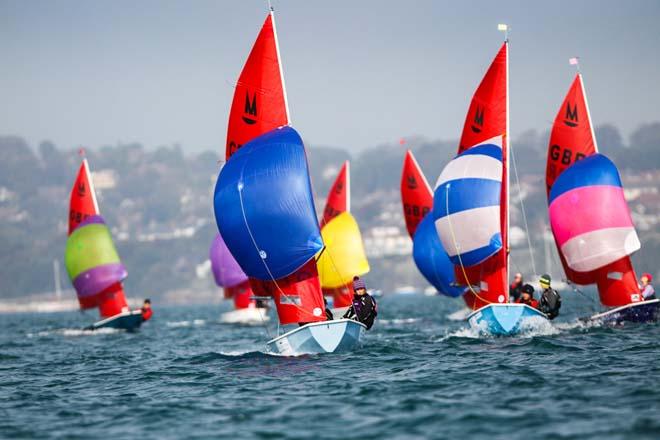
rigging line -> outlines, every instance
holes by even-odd
[[[522,193],[516,162],[514,150],[509,144],[509,150],[511,153],[512,162],[518,191],[519,202],[521,206],[522,217],[523,219],[530,257],[532,265],[532,269],[535,276],[539,275],[538,274],[535,263],[532,245],[529,230],[527,218]]]
[[[483,302],[487,304],[491,304],[493,302],[483,298],[479,295],[475,291],[472,286],[467,275],[461,256],[454,232],[448,205],[449,199],[449,189],[452,183],[448,183],[446,189],[446,209],[447,217],[454,247],[458,252],[457,254],[462,272],[468,287],[472,294],[477,298]]]
[[[272,281],[275,285],[277,289],[284,298],[290,300],[290,304],[294,306],[305,314],[312,315],[315,319],[317,317],[300,306],[289,296],[281,289],[277,281],[274,277],[264,258],[261,258],[261,251],[258,246],[255,240],[248,222],[246,216],[242,196],[243,183],[239,182],[238,190],[241,207],[242,216],[246,227],[250,236],[252,242],[257,252],[260,256],[261,260],[269,275]],[[241,174],[242,177],[242,171]]]
[[[592,304],[592,312],[598,312],[599,308],[596,306],[598,306],[598,302],[590,295],[578,288],[576,286],[573,282],[566,278],[566,279],[562,280],[567,283],[571,288],[574,292],[576,292],[580,294],[584,297],[590,300]]]

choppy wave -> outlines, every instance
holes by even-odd
[[[111,334],[124,332],[124,330],[111,328],[101,328],[96,330],[76,328],[64,328],[62,329],[46,330],[33,333],[26,333],[27,338],[43,337],[55,335],[59,335],[67,337],[92,336],[106,335]]]
[[[572,297],[565,298],[560,319],[526,328],[516,337],[490,337],[447,318],[457,305],[441,297],[392,295],[379,299],[379,316],[372,330],[365,334],[362,347],[354,352],[292,357],[266,353],[264,344],[276,331],[276,324],[270,325],[270,335],[261,327],[217,325],[220,307],[156,308],[153,318],[134,334],[109,329],[82,331],[89,318],[78,313],[5,315],[0,320],[0,388],[2,392],[0,438],[234,438],[261,438],[273,435],[283,438],[308,438],[311,427],[325,439],[362,438],[599,438],[613,436],[653,438],[659,426],[651,416],[660,401],[660,367],[655,366],[660,348],[660,325],[632,325],[614,329],[574,318]],[[113,411],[98,411],[101,402]]]
[[[451,321],[462,321],[466,320],[470,313],[472,313],[472,310],[466,307],[463,308],[458,310],[446,316]]]
[[[412,324],[417,322],[420,321],[420,318],[396,318],[394,319],[382,319],[378,320],[379,325],[395,325]]]
[[[202,326],[206,324],[206,320],[200,319],[195,319],[193,320],[171,321],[166,322],[166,326],[174,328],[185,327],[198,326]]]

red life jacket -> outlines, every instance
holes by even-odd
[[[153,312],[151,308],[143,308],[141,309],[142,313],[142,320],[144,321],[148,321],[152,316]]]

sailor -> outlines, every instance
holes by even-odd
[[[538,302],[534,298],[534,287],[529,284],[524,284],[521,289],[521,295],[515,303],[525,304],[529,306],[534,308],[538,308]]]
[[[640,281],[639,286],[642,296],[644,300],[652,300],[656,299],[655,290],[651,284],[652,280],[652,275],[648,273],[643,273]]]
[[[561,305],[561,298],[558,292],[551,287],[551,278],[549,274],[545,274],[540,277],[539,282],[540,285],[543,290],[539,304],[539,310],[545,314],[551,320],[558,316]]]
[[[365,282],[356,276],[353,279],[353,284],[354,296],[352,300],[352,304],[344,315],[343,318],[353,319],[365,324],[368,330],[372,327],[377,314],[377,305],[375,300],[367,292]]]
[[[509,288],[509,297],[512,302],[517,302],[520,297],[522,293],[523,282],[523,278],[521,273],[516,273],[514,277],[514,281]]]
[[[324,302],[326,319],[329,321],[334,319],[334,316],[332,312],[328,306],[328,302],[324,295]]]
[[[151,302],[148,298],[144,300],[143,305],[141,308],[142,317],[142,321],[144,322],[149,320],[152,316],[153,312],[151,308]]]

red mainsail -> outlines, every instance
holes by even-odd
[[[99,215],[99,211],[95,193],[88,166],[87,160],[84,158],[81,164],[73,187],[70,196],[69,219],[69,225],[68,234],[70,235],[75,228],[84,220],[93,215]]]
[[[288,108],[276,34],[274,17],[271,11],[266,18],[237,82],[230,111],[227,136],[226,155],[226,160],[245,143],[260,135],[278,127],[289,124]]]
[[[554,120],[548,148],[546,171],[546,188],[548,195],[557,177],[577,161],[598,152],[597,143],[594,132],[583,82],[582,76],[578,73],[571,85]],[[629,255],[599,269],[588,272],[578,272],[569,267],[560,249],[558,252],[567,277],[571,282],[582,285],[597,284],[601,303],[607,306],[621,306],[640,300],[639,289],[636,276]]]
[[[86,219],[91,216],[100,214],[92,179],[87,159],[83,159],[70,194],[69,219],[69,227],[68,234],[71,235],[78,225]],[[100,315],[105,318],[113,316],[125,310],[128,306],[121,282],[116,282],[99,294],[86,298],[79,298],[79,302],[81,309],[85,309],[98,307]]]
[[[321,221],[321,227],[340,214],[344,212],[350,212],[350,162],[346,161],[340,170],[334,182],[329,191],[326,202]],[[322,288],[323,295],[333,297],[333,307],[340,308],[351,306],[353,295],[352,282],[344,286],[336,288]]]
[[[459,154],[473,146],[497,136],[503,136],[503,170],[500,217],[503,246],[501,250],[480,264],[470,267],[456,267],[456,279],[458,283],[478,287],[477,296],[465,298],[468,305],[475,310],[490,303],[508,302],[508,141],[508,42],[505,42],[498,52],[476,91],[469,106],[458,150]]]
[[[562,172],[576,161],[593,154],[598,151],[585,94],[581,75],[577,74],[563,101],[554,121],[549,142],[546,166],[546,192],[549,193],[555,180]],[[585,285],[596,283],[596,272],[578,272],[571,269],[567,264],[563,255],[559,252],[561,262],[568,279],[576,284]]]
[[[345,161],[329,191],[320,226],[322,227],[336,216],[344,212],[350,212],[350,161]]]
[[[229,117],[226,146],[226,160],[245,143],[267,132],[290,123],[286,92],[280,57],[274,15],[272,10],[266,18],[242,70],[235,89]],[[322,300],[321,290],[317,273],[315,280],[303,266],[301,275],[297,272],[284,279],[273,281],[263,281],[250,279],[250,285],[257,296],[264,296],[279,291],[278,286],[286,285],[287,296],[304,298],[311,290],[316,289],[316,295]],[[295,276],[303,281],[295,282]],[[280,314],[280,323],[285,323]],[[290,312],[285,319],[290,319]],[[253,289],[258,285],[259,291]],[[313,321],[305,318],[307,323]],[[275,304],[279,304],[277,296]],[[284,307],[282,311],[290,310]]]
[[[405,156],[400,187],[405,220],[408,233],[412,239],[421,220],[432,210],[433,204],[433,192],[429,184],[411,151],[408,150]]]

